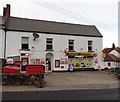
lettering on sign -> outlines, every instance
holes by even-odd
[[[68,64],[68,59],[61,58],[60,60],[60,64]]]
[[[40,65],[46,64],[45,63],[44,59],[31,59],[30,62],[31,60],[31,64]]]

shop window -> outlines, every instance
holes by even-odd
[[[29,49],[29,37],[22,37],[21,49]]]
[[[69,51],[74,51],[74,40],[69,40],[68,45],[69,43],[68,49],[69,47]]]
[[[55,68],[59,68],[60,66],[60,60],[55,60]]]
[[[74,58],[76,56],[70,55],[69,54],[68,58]]]
[[[108,66],[111,66],[111,64],[112,63],[108,62]]]
[[[92,45],[93,41],[88,41],[88,51],[90,51],[91,53],[92,49]]]
[[[53,39],[51,38],[47,38],[46,41],[46,50],[53,50]]]

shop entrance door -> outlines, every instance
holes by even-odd
[[[47,69],[48,71],[52,71],[53,67],[53,54],[51,53],[47,53],[46,56],[46,63]]]
[[[50,58],[46,58],[46,64],[48,68],[49,72],[51,69],[51,59]]]

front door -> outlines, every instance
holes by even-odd
[[[46,56],[46,63],[47,69],[48,71],[52,71],[53,67],[53,54],[51,53],[47,53]]]
[[[51,69],[51,58],[46,58],[46,64],[48,68],[49,72]]]

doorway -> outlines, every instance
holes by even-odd
[[[47,69],[48,71],[52,71],[53,67],[53,54],[51,53],[47,53],[46,56],[46,63]]]

